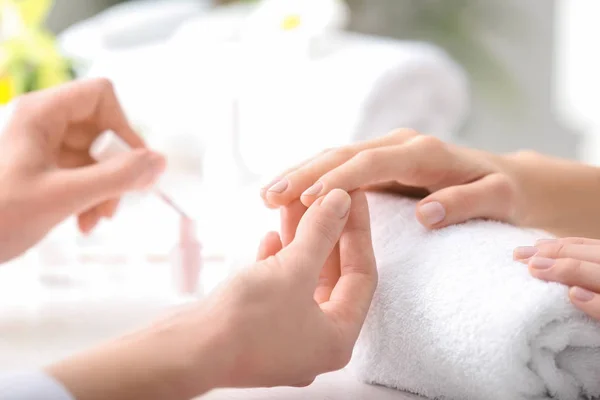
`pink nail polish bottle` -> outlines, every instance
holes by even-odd
[[[179,293],[185,295],[202,296],[202,288],[200,284],[200,276],[202,269],[202,246],[198,239],[194,221],[188,217],[182,216],[180,222],[179,242],[174,250],[174,268],[175,282]]]

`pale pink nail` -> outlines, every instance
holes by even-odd
[[[547,258],[541,257],[535,257],[531,259],[530,264],[532,268],[542,270],[548,269],[552,267],[556,262],[555,260]]]
[[[529,258],[535,255],[538,251],[539,250],[535,247],[531,246],[522,246],[516,248],[513,253],[513,257],[518,260],[528,259]]]
[[[302,196],[315,196],[321,193],[323,189],[323,184],[319,181],[312,186],[303,193]]]
[[[595,294],[594,293],[579,287],[575,287],[571,289],[571,293],[573,297],[579,301],[584,302],[588,302],[592,300],[595,296]]]
[[[441,203],[437,202],[430,202],[419,207],[419,212],[425,221],[430,227],[441,222],[445,219],[446,213],[445,209]]]
[[[268,190],[269,192],[278,193],[282,193],[287,189],[289,184],[287,179],[284,178],[279,180],[271,186]]]

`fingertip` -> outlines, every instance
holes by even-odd
[[[347,217],[351,208],[352,202],[351,196],[345,191],[341,189],[334,189],[327,194],[321,201],[320,206],[330,210],[335,214],[338,218],[343,219]]]
[[[286,206],[290,203],[283,200],[285,199],[282,194],[269,191],[267,191],[265,196],[266,200],[266,205],[267,203],[270,208],[277,208],[281,207]]]
[[[260,243],[257,257],[257,261],[261,261],[265,259],[278,253],[282,248],[282,244],[280,236],[278,232],[271,231],[266,234]]]
[[[302,195],[300,199],[300,200],[304,206],[308,207],[312,206],[312,204],[319,200],[323,201],[322,200],[322,197],[318,198],[319,197],[312,196]]]
[[[91,210],[83,214],[78,217],[78,226],[81,233],[88,236],[91,232],[97,225],[101,217],[95,210]]]
[[[576,286],[569,289],[569,297],[573,303],[578,304],[584,305],[591,301],[595,299],[596,294],[588,290]]]
[[[440,202],[431,200],[425,199],[417,206],[416,214],[417,218],[422,225],[429,229],[437,229],[447,226],[446,222],[447,214],[446,209]]]

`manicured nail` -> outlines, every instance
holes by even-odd
[[[346,217],[350,209],[351,203],[351,199],[348,193],[340,189],[336,189],[327,195],[322,202],[320,206],[328,208],[332,210],[340,219]]]
[[[316,196],[320,194],[322,192],[323,188],[323,184],[319,181],[317,181],[317,182],[303,193],[302,196]]]
[[[282,193],[287,189],[289,184],[287,179],[283,178],[275,182],[268,190],[268,192],[278,193]]]
[[[516,248],[513,253],[513,257],[518,260],[528,259],[529,258],[535,255],[538,251],[539,250],[535,247],[531,246],[522,246]]]
[[[541,270],[548,269],[555,265],[555,260],[547,258],[541,257],[533,257],[530,262],[530,265],[532,268]]]
[[[595,294],[589,291],[579,287],[572,287],[571,292],[572,296],[579,301],[583,302],[587,302],[592,300],[595,296]]]
[[[432,226],[439,223],[444,220],[445,216],[446,216],[446,212],[442,204],[438,202],[430,202],[419,207],[419,212],[425,221],[428,225]]]

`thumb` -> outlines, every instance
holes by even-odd
[[[417,218],[425,227],[435,229],[464,222],[471,219],[484,218],[507,222],[512,222],[515,206],[516,189],[511,181],[504,175],[496,173],[484,177],[477,181],[468,184],[453,186],[435,192],[421,201],[417,208]]]
[[[54,176],[52,185],[58,193],[55,192],[55,198],[70,208],[70,212],[83,210],[111,198],[119,197],[127,192],[145,189],[152,185],[164,171],[166,164],[165,158],[161,155],[146,149],[137,149],[90,166],[74,169],[64,170]]]
[[[285,267],[301,274],[306,274],[314,279],[315,286],[320,272],[339,240],[347,222],[351,204],[351,199],[348,193],[340,189],[335,189],[311,205],[302,218],[298,226],[294,240],[279,253],[280,260]]]

